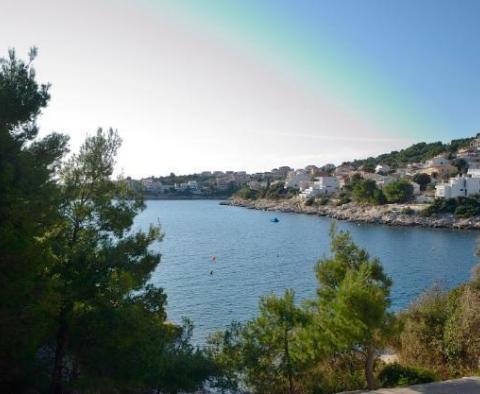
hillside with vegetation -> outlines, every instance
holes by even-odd
[[[359,159],[343,163],[344,164],[350,164],[357,168],[364,167],[373,171],[378,164],[386,164],[394,168],[399,168],[414,163],[420,163],[431,159],[436,156],[443,154],[452,157],[460,149],[468,147],[470,144],[478,135],[476,137],[472,137],[452,140],[448,143],[436,142],[429,143],[423,142],[414,144],[406,148],[399,151],[395,151],[364,159]]]

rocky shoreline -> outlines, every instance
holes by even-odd
[[[440,215],[428,217],[421,216],[419,212],[427,206],[420,204],[391,204],[379,206],[369,206],[350,203],[339,206],[328,205],[310,206],[306,206],[301,199],[275,200],[262,199],[256,200],[245,200],[237,198],[233,198],[221,204],[252,209],[271,211],[287,212],[323,216],[346,221],[362,223],[382,224],[394,226],[417,226],[437,228],[480,230],[480,216],[465,219],[457,218],[451,214]],[[409,213],[405,213],[408,209]]]

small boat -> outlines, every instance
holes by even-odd
[[[272,221],[270,222],[277,223],[279,222],[279,219],[276,217],[270,220]]]

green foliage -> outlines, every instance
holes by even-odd
[[[430,216],[434,214],[453,214],[458,217],[462,218],[466,218],[474,216],[480,215],[480,197],[461,197],[454,199],[445,199],[441,198],[437,199],[429,206],[422,211],[423,216]]]
[[[348,272],[352,272],[359,273],[365,266],[369,273],[369,277],[377,283],[387,292],[391,285],[391,280],[386,276],[378,259],[371,259],[367,251],[358,247],[351,239],[351,235],[347,232],[336,232],[335,226],[331,231],[331,247],[332,257],[321,259],[317,264],[315,269],[316,275],[320,285],[318,295],[327,302],[330,302],[336,291],[346,277]]]
[[[132,231],[133,219],[144,207],[142,199],[122,180],[111,179],[120,139],[114,130],[105,132],[100,129],[94,136],[87,138],[79,153],[73,155],[60,172],[61,192],[60,219],[56,228],[44,241],[50,248],[55,261],[50,274],[56,290],[58,304],[54,314],[57,329],[52,384],[54,390],[61,391],[64,384],[91,390],[102,387],[135,390],[165,389],[172,391],[181,388],[191,390],[198,389],[211,372],[201,353],[194,351],[182,337],[185,331],[166,322],[165,306],[166,298],[162,291],[147,284],[160,259],[160,255],[152,251],[151,245],[162,238],[159,228],[151,227],[148,232]],[[66,358],[75,360],[75,369],[82,371],[74,375],[65,373]]]
[[[448,361],[457,374],[465,374],[478,373],[479,366],[478,362],[480,355],[480,344],[477,338],[480,331],[480,292],[478,286],[473,282],[463,288],[453,291],[452,298],[449,310],[449,317],[445,325],[444,339],[445,353]]]
[[[465,160],[461,158],[458,158],[452,161],[452,165],[456,167],[459,174],[466,174],[468,170],[468,162]]]
[[[367,158],[363,163],[361,167],[362,170],[369,173],[374,173],[377,163],[376,165],[375,159],[371,158]]]
[[[266,187],[262,194],[262,198],[271,199],[275,199],[290,198],[298,194],[297,190],[290,188],[285,188],[284,182],[275,182],[277,183],[270,184]]]
[[[418,173],[413,176],[413,181],[418,184],[420,185],[420,189],[423,190],[425,190],[427,185],[431,183],[431,179],[430,175],[423,173]]]
[[[254,372],[249,374],[246,381],[258,391],[265,393],[270,392],[275,393],[281,391],[292,393],[296,392],[296,386],[301,382],[296,382],[295,378],[300,368],[299,364],[296,358],[293,342],[298,330],[306,320],[300,308],[295,306],[293,290],[286,290],[283,297],[279,298],[273,295],[263,298],[260,304],[260,312],[258,317],[255,321],[246,324],[243,334],[246,342],[246,351],[245,356],[247,371]],[[255,362],[250,364],[256,356],[264,362],[260,365]]]
[[[393,363],[385,366],[379,373],[378,378],[381,387],[387,387],[406,386],[433,382],[439,379],[433,372],[426,370],[427,369],[404,366],[398,363]]]
[[[477,274],[470,282],[448,292],[437,289],[433,289],[426,293],[405,312],[401,314],[403,329],[399,337],[400,341],[397,346],[397,351],[403,362],[432,370],[444,378],[463,376],[478,373],[478,360],[480,356],[480,345],[476,338],[480,328],[480,291]]]
[[[371,259],[366,251],[359,248],[352,241],[349,234],[332,230],[332,256],[319,261],[316,270],[319,286],[316,299],[307,301],[303,308],[295,305],[293,292],[287,291],[282,298],[271,296],[262,298],[259,315],[256,319],[211,337],[213,358],[226,378],[220,382],[223,388],[238,388],[239,379],[253,392],[269,393],[288,392],[330,393],[365,387],[365,381],[371,388],[374,384],[373,370],[377,352],[393,332],[394,324],[393,316],[388,311],[391,282],[377,259]]]
[[[350,193],[343,191],[339,193],[339,198],[337,201],[336,205],[339,206],[346,204],[350,202],[351,202]]]
[[[224,332],[219,331],[210,335],[207,340],[207,352],[219,372],[211,380],[211,385],[223,393],[230,392],[239,392],[239,385],[242,379],[241,375],[244,368],[242,356],[243,338],[242,339],[243,326],[237,322],[232,322]]]
[[[15,50],[10,49],[8,59],[0,59],[0,128],[5,131],[8,131],[15,141],[21,144],[36,137],[38,130],[36,124],[36,118],[47,104],[50,98],[49,91],[49,85],[43,84],[39,86],[35,79],[35,71],[31,65],[36,56],[37,52],[36,48],[32,48],[30,52],[28,64],[16,58]]]
[[[450,144],[447,145],[447,150],[451,153],[455,153],[460,149],[469,147],[474,138],[478,138],[479,134],[477,133],[474,137],[464,138],[451,140]]]
[[[407,312],[403,313],[401,317],[403,328],[400,338],[400,356],[402,361],[408,364],[421,366],[439,372],[447,365],[447,361],[443,346],[444,327],[448,318],[448,295],[438,289],[433,289],[426,293],[415,303],[411,305]]]
[[[346,351],[353,349],[363,354],[365,361],[365,376],[369,389],[373,388],[375,384],[373,374],[374,364],[377,352],[392,334],[395,327],[393,316],[388,310],[390,303],[390,290],[392,283],[389,277],[383,272],[383,268],[378,259],[371,259],[367,252],[354,244],[349,234],[345,232],[336,233],[335,228],[332,228],[332,257],[323,259],[318,262],[316,268],[316,274],[319,282],[318,297],[317,301],[319,314],[316,319],[317,323],[335,349]]]
[[[411,183],[405,180],[398,180],[385,185],[384,192],[386,199],[389,203],[402,203],[410,201],[413,197],[413,187]]]
[[[254,190],[247,186],[245,186],[239,190],[234,195],[242,199],[249,200],[255,200],[259,197],[259,192],[256,190]]]
[[[444,144],[441,142],[426,143],[424,142],[415,144],[405,149],[380,155],[374,158],[370,158],[363,160],[356,160],[350,163],[356,168],[366,164],[368,166],[375,166],[379,164],[386,164],[393,168],[396,168],[404,166],[410,163],[417,163],[426,161],[442,153],[455,153],[460,149],[468,146],[475,137],[453,140],[448,144]]]
[[[37,50],[32,49],[28,64],[18,59],[12,49],[7,59],[0,59],[0,322],[0,392],[20,392],[32,384],[40,384],[48,379],[38,362],[37,351],[47,338],[52,322],[46,317],[51,305],[55,300],[50,284],[42,279],[43,273],[51,267],[47,250],[41,248],[41,239],[44,233],[50,231],[55,225],[57,218],[58,189],[52,179],[66,150],[67,137],[57,134],[51,134],[41,139],[36,138],[37,134],[36,119],[49,100],[48,85],[39,85],[35,79],[35,72],[31,65]]]
[[[283,182],[277,182],[267,185],[266,187],[259,190],[254,190],[247,186],[245,186],[236,192],[235,195],[236,196],[243,199],[254,200],[261,198],[276,200],[281,199],[287,199],[292,197],[298,194],[298,190],[290,188],[285,188]]]
[[[330,197],[326,196],[321,196],[318,200],[317,198],[318,205],[327,205],[330,200]]]
[[[320,260],[315,269],[319,285],[316,299],[307,300],[302,307],[295,306],[293,294],[287,292],[283,298],[267,297],[261,301],[259,317],[241,326],[237,325],[212,337],[213,350],[211,356],[220,372],[216,387],[235,392],[243,388],[250,392],[283,392],[330,393],[376,386],[375,375],[376,359],[381,350],[388,346],[394,348],[402,363],[384,366],[377,375],[380,385],[386,387],[430,382],[439,379],[477,373],[480,354],[480,344],[472,333],[480,332],[480,269],[470,283],[448,292],[434,289],[426,293],[406,311],[396,317],[389,311],[391,280],[384,272],[379,261],[354,244],[348,232],[337,232],[332,228],[331,256]]]
[[[365,180],[364,179],[359,173],[354,173],[353,175],[347,178],[343,189],[348,192],[352,192],[354,186],[361,181]]]
[[[293,393],[301,386],[301,381],[298,379],[302,366],[296,346],[296,338],[301,328],[305,324],[306,318],[303,311],[295,305],[293,291],[287,290],[282,298],[273,295],[262,298],[259,308],[259,314],[256,319],[248,322],[243,326],[233,325],[231,329],[222,334],[217,334],[209,340],[217,364],[221,365],[229,379],[221,381],[219,386],[223,388],[239,386],[236,377],[241,375],[245,384],[256,392],[267,393],[276,393],[280,392]]]
[[[321,195],[323,196],[315,197],[311,197],[306,200],[304,204],[306,205],[304,206],[324,206],[328,204],[330,200],[330,197],[327,195]]]
[[[30,64],[35,54],[33,49],[29,64],[17,60],[13,51],[0,67],[0,319],[0,391],[5,392],[109,392],[193,391],[201,388],[204,381],[215,373],[214,365],[205,353],[190,346],[191,324],[179,327],[167,322],[165,311],[166,296],[161,289],[148,285],[151,274],[160,261],[160,255],[152,250],[151,246],[162,238],[159,228],[152,227],[146,232],[132,231],[133,219],[145,207],[142,200],[124,179],[112,180],[116,154],[121,142],[116,132],[100,130],[86,140],[79,152],[60,165],[66,151],[67,139],[57,133],[37,140],[36,118],[49,99],[47,85],[38,85]]]
[[[374,180],[366,179],[362,179],[353,183],[352,188],[352,196],[354,200],[361,203],[365,203],[375,205],[385,204],[385,197],[381,189],[378,188]]]

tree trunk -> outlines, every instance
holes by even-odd
[[[64,358],[66,350],[68,331],[66,317],[66,312],[64,308],[60,314],[58,331],[57,331],[55,355],[54,364],[51,381],[50,394],[63,394],[62,380],[63,378],[63,370]]]
[[[365,375],[367,383],[368,389],[371,390],[375,389],[374,367],[375,357],[375,352],[373,346],[369,345],[368,344],[367,348],[365,364]]]
[[[289,384],[289,389],[288,393],[290,394],[294,394],[294,389],[293,374],[290,357],[289,353],[288,338],[288,331],[289,330],[285,329],[284,338],[284,347],[285,355],[287,366],[287,372]]]

